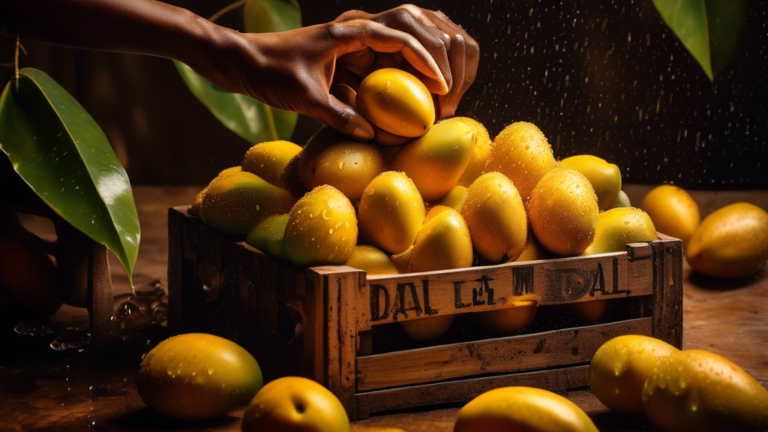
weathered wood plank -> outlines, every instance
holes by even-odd
[[[530,299],[537,300],[540,305],[547,305],[648,295],[652,294],[652,279],[644,279],[630,285],[628,257],[626,251],[587,257],[579,257],[538,261],[531,263],[510,263],[502,265],[404,275],[369,277],[370,317],[368,322],[364,321],[362,329],[368,329],[370,325],[376,325],[421,318],[428,316],[484,311],[502,307],[505,298]]]
[[[683,279],[682,275],[683,261],[683,245],[682,241],[659,233],[660,240],[652,242],[654,263],[652,269],[654,276],[653,317],[653,336],[665,341],[674,346],[682,349],[683,335]]]
[[[485,392],[499,387],[516,386],[530,386],[553,391],[561,391],[581,387],[588,385],[588,364],[542,371],[510,374],[413,386],[402,388],[359,393],[355,396],[357,407],[358,418],[367,418],[370,413],[390,411],[422,406],[442,404],[467,402]]]
[[[602,343],[614,337],[625,334],[651,335],[652,326],[650,317],[611,323],[532,334],[426,348],[361,357],[357,358],[357,391],[363,391],[446,380],[476,375],[531,370],[588,362]]]

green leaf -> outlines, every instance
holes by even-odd
[[[131,281],[140,241],[140,226],[129,179],[100,127],[78,102],[49,76],[34,68],[23,68],[18,77],[7,84],[0,98],[0,151],[7,156],[16,172],[51,209],[76,228],[111,250],[123,265]]]
[[[298,114],[273,108],[249,96],[230,93],[220,89],[182,63],[173,61],[184,81],[198,100],[206,106],[221,123],[251,144],[281,139],[289,140],[297,122]],[[244,17],[246,31],[257,33],[291,30],[302,26],[300,9],[295,0],[249,0],[245,2]]]
[[[747,7],[744,0],[706,0],[706,6],[710,35],[710,45],[713,71],[716,75],[728,68],[734,59],[743,31],[746,26]]]
[[[298,117],[296,113],[275,109],[247,95],[231,93],[220,89],[204,78],[196,73],[189,66],[177,61],[173,61],[183,80],[197,99],[226,127],[247,141],[252,144],[281,139],[286,140],[290,139]]]
[[[296,0],[248,0],[245,5],[244,14],[245,31],[251,33],[258,33],[279,32],[291,30],[302,27],[301,10]]]
[[[713,78],[710,51],[709,33],[706,9],[704,0],[652,0],[665,22],[676,35],[698,62],[711,81]]]

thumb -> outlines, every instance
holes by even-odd
[[[333,128],[357,140],[366,141],[373,139],[374,135],[374,131],[372,126],[360,113],[350,106],[343,103],[331,94],[326,94],[324,99],[315,104],[312,115]]]

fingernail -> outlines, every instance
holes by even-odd
[[[356,127],[354,131],[352,132],[351,136],[356,139],[358,140],[365,141],[369,141],[374,138],[373,137],[373,133],[366,130],[360,127]]]

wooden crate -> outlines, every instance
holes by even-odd
[[[340,398],[352,420],[366,418],[372,413],[422,406],[465,402],[488,390],[502,386],[525,385],[557,391],[588,386],[588,362],[601,343],[621,334],[651,335],[680,348],[682,344],[682,241],[659,234],[657,241],[627,245],[627,252],[404,275],[367,277],[365,272],[342,265],[299,269],[267,256],[236,237],[225,235],[207,227],[181,207],[169,210],[169,323],[176,332],[207,332],[227,337],[248,349],[260,363],[267,381],[285,375],[303,375],[324,384]],[[470,313],[495,309],[508,296],[535,296],[539,301],[539,315],[548,310],[550,324],[536,325],[524,334],[508,337],[486,337],[473,330]],[[377,352],[377,333],[391,328],[394,322],[454,313],[466,319],[454,335],[429,346]],[[557,325],[558,316],[566,316],[568,303],[619,298],[620,318],[598,325],[579,325],[565,318]]]

